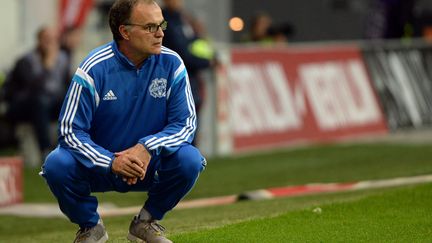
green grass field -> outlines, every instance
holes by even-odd
[[[327,194],[269,200],[240,202],[230,205],[191,209],[175,210],[168,214],[163,223],[168,229],[169,236],[176,242],[421,242],[432,242],[432,211],[430,207],[432,195],[432,184],[406,187]],[[432,173],[432,144],[417,145],[405,144],[357,144],[355,145],[336,145],[318,146],[233,158],[225,158],[209,160],[209,165],[200,178],[196,186],[186,199],[235,194],[245,191],[276,186],[294,185],[318,182],[343,182],[419,175]],[[65,219],[59,218],[42,219],[38,218],[24,218],[12,216],[0,216],[0,242],[71,242],[77,229]],[[25,202],[55,202],[43,180],[37,176],[36,170],[25,170]],[[125,237],[132,215],[103,218],[110,235],[110,242],[126,242]],[[145,199],[145,195],[138,193],[106,193],[98,195],[101,202],[112,202],[120,206],[139,206]],[[321,215],[311,211],[316,207],[322,208]]]

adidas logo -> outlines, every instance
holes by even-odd
[[[103,100],[117,100],[117,98],[112,90],[109,90],[103,98]]]

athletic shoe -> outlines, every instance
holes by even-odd
[[[140,220],[136,215],[132,221],[129,228],[129,233],[127,239],[133,242],[144,243],[142,242],[151,243],[172,243],[172,241],[168,240],[164,235],[165,228],[156,221],[158,220]]]
[[[76,234],[76,239],[75,237],[74,243],[105,243],[108,239],[108,235],[103,224],[101,218],[98,222],[98,224],[92,227],[88,228],[80,228]]]

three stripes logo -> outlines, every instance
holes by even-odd
[[[108,100],[117,100],[117,98],[112,90],[109,90],[103,98],[103,100],[107,101]]]

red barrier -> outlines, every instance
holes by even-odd
[[[306,49],[284,48],[273,49],[265,48],[254,48],[232,49],[231,56],[231,64],[228,71],[228,82],[230,121],[233,133],[233,151],[239,151],[257,148],[278,146],[295,142],[327,141],[367,134],[386,133],[387,131],[383,115],[374,92],[359,49],[354,46],[340,46],[333,48],[316,48],[310,47]]]
[[[0,159],[0,207],[22,202],[23,198],[23,192],[22,185],[23,177],[22,173],[23,167],[23,160],[19,157],[4,157]]]

